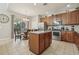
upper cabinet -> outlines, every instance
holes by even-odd
[[[57,14],[54,16],[47,16],[43,18],[39,19],[42,21],[40,22],[45,22],[49,25],[53,25],[53,23],[55,19],[53,18],[56,18],[56,20],[61,20],[62,22],[62,24],[79,24],[79,10],[74,10],[76,11],[70,11],[65,13]]]
[[[58,19],[62,20],[62,24],[79,24],[79,10],[75,10],[75,11],[63,13],[56,15],[56,18],[60,18]]]
[[[71,12],[65,13],[63,13],[62,16],[62,20],[63,24],[79,24],[79,10],[76,10]]]
[[[69,12],[67,13],[63,13],[62,16],[62,24],[70,24],[70,19],[71,17]]]
[[[78,10],[71,12],[71,23],[74,24],[79,24],[79,10]]]
[[[52,25],[53,21],[53,16],[46,16],[42,18],[40,18],[40,22],[44,22],[48,24],[46,25]]]
[[[40,18],[40,22],[44,22],[48,24],[48,20],[47,16]]]
[[[62,14],[58,14],[54,16],[59,20],[62,20]]]
[[[54,17],[55,16],[49,16],[48,18],[47,16],[48,25],[52,25]]]
[[[69,17],[68,19],[68,17],[69,13],[63,13],[55,15],[57,20],[61,20],[62,22],[62,24],[68,24]]]
[[[67,24],[68,22],[67,13],[63,13],[62,16],[62,24]]]

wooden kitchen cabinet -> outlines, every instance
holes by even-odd
[[[60,20],[62,20],[62,14],[59,14],[55,15],[56,18]]]
[[[79,10],[76,10],[76,18],[77,16],[76,21],[78,25],[79,23]]]
[[[62,14],[62,20],[63,24],[79,24],[79,10],[74,10],[76,11],[72,11],[65,13]]]
[[[73,43],[74,43],[74,32],[72,31],[70,31],[66,34],[68,34],[67,37],[67,41]]]
[[[54,16],[53,15],[51,16],[47,16],[40,18],[40,22],[46,22],[48,26],[49,25],[53,25],[52,24]]]
[[[44,22],[48,24],[49,22],[48,17],[46,16],[41,18],[40,17],[40,22]]]
[[[49,44],[49,41],[48,34],[44,34],[45,36],[45,49],[48,48]]]
[[[47,32],[43,33],[30,33],[29,38],[29,47],[30,51],[31,51],[36,54],[41,54],[44,50],[48,48],[52,42],[52,32]],[[50,41],[51,41],[51,42],[50,43]]]
[[[79,24],[79,10],[74,10],[76,11],[68,11],[68,12],[55,15],[55,17],[63,21],[61,22],[64,24]]]
[[[46,17],[42,17],[41,19],[40,17],[40,22],[46,22]]]
[[[64,31],[62,32],[61,33],[61,41],[65,41],[66,39],[66,32]]]
[[[78,22],[77,17],[77,11],[73,11],[72,13],[71,11],[71,23],[74,24],[78,24],[77,20]]]
[[[79,49],[79,34],[77,33],[75,33],[74,40],[74,42],[77,46]]]
[[[64,24],[68,24],[68,14],[67,13],[63,13],[62,16],[62,23]]]
[[[52,32],[50,32],[48,33],[49,45],[52,43]]]
[[[53,20],[54,22],[54,17],[55,17],[62,21],[63,24],[79,24],[79,10],[74,10],[76,11],[68,11],[64,13],[57,14],[54,16],[47,16],[41,19],[43,22],[47,22],[48,25],[52,25]]]
[[[71,16],[71,12],[68,12],[67,15],[67,24],[73,24],[72,21]]]
[[[62,31],[61,34],[61,41],[64,41],[73,43],[74,41],[74,32],[72,31]]]
[[[52,33],[50,31],[49,33],[45,34],[47,33],[43,34],[45,35],[45,48],[48,48],[52,42],[51,37],[52,37]]]
[[[72,24],[71,17],[71,12],[68,11],[68,12],[62,14],[62,20],[63,24]]]
[[[72,43],[76,44],[79,49],[79,33],[71,31],[67,32],[69,31],[62,31],[61,34],[61,41],[69,42]]]
[[[79,25],[79,11],[78,9],[77,16],[77,21]]]
[[[53,14],[52,16],[48,16],[47,19],[48,25],[52,25],[54,17]]]
[[[31,33],[29,36],[31,36],[28,38],[30,38],[29,42],[29,46],[31,51],[36,54],[39,54],[43,52],[44,50],[44,34],[41,34],[39,35]]]
[[[55,15],[56,18],[62,21],[62,24],[68,24],[68,15],[70,14],[66,13],[63,13]]]
[[[39,53],[42,53],[44,50],[44,41],[45,37],[44,39],[44,34],[41,34],[39,37]]]
[[[39,52],[39,45],[38,47],[39,43],[39,36],[35,34],[29,34],[29,40],[30,38],[29,43],[30,48],[29,49],[35,53],[38,54]]]

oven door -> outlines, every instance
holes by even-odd
[[[53,38],[52,36],[52,39],[57,40],[61,40],[61,32],[59,31],[53,31],[52,34]]]
[[[55,36],[59,36],[59,32],[54,31],[53,34]]]

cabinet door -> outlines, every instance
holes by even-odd
[[[39,39],[39,49],[40,53],[44,51],[44,34],[40,34]]]
[[[68,24],[68,20],[67,13],[63,13],[62,16],[62,23],[64,24]]]
[[[52,32],[50,32],[48,33],[49,45],[52,43]]]
[[[77,14],[77,24],[79,24],[79,11],[78,9],[76,16]]]
[[[49,37],[48,33],[45,33],[45,48],[48,48],[49,44]]]
[[[66,33],[67,37],[66,41],[69,42],[73,43],[74,41],[73,42],[74,36],[74,32],[67,32],[67,35]]]
[[[74,36],[74,42],[77,46],[78,48],[79,46],[79,34],[77,33],[75,33]]]
[[[79,10],[78,10],[71,12],[71,18],[72,24],[79,24]]]
[[[59,20],[62,20],[62,14],[59,14],[57,15],[54,16]]]
[[[73,43],[74,41],[74,32],[62,32],[62,35],[61,40],[64,41]]]
[[[78,48],[79,46],[79,37],[76,37],[75,39],[75,43],[77,46]]]
[[[73,24],[77,24],[77,13],[78,12],[74,11],[72,12],[71,13],[71,23]]]
[[[64,37],[65,35],[65,40],[67,43],[70,38],[67,31],[66,33],[65,31]]]
[[[70,32],[69,36],[70,35],[71,35],[70,38],[70,42],[73,43],[74,43],[74,32]]]
[[[67,17],[68,17],[67,21],[68,23],[66,24],[72,24],[71,13],[72,12],[68,12]]]
[[[42,17],[44,18],[40,18],[40,22],[47,22],[47,17]]]
[[[66,39],[66,33],[65,32],[61,32],[61,41],[65,41]]]
[[[39,54],[39,35],[33,34],[29,34],[30,38],[29,36],[29,46],[30,50],[37,54]]]

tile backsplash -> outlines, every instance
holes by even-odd
[[[79,25],[75,25],[74,27],[75,31],[79,33]]]
[[[65,25],[64,27],[65,31],[67,27],[70,32],[72,29],[72,25]],[[74,25],[74,31],[75,31],[79,33],[79,25]]]
[[[70,30],[71,32],[72,28],[73,25],[61,25],[61,27],[59,26],[50,26],[47,28],[52,30],[52,28],[56,29],[61,29],[59,28],[64,27],[64,32],[67,28],[69,32]],[[79,33],[79,25],[74,25],[74,32],[75,31]],[[57,27],[58,28],[56,28],[56,27]]]
[[[71,25],[66,26],[65,24],[64,29],[65,31],[66,29],[67,28],[70,32],[72,27]]]

